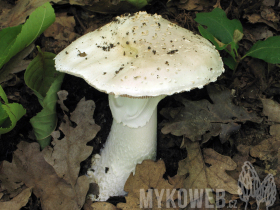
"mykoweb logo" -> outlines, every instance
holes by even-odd
[[[211,196],[213,191],[212,189],[193,189],[195,190],[189,189],[178,189],[180,190],[172,189],[174,190],[166,189],[161,189],[160,191],[156,189],[150,189],[146,192],[144,189],[140,189],[140,208],[153,208],[153,205],[157,205],[157,208],[163,208],[162,204],[165,202],[164,208],[185,208],[190,203],[190,208],[201,208],[205,206],[207,208],[221,208],[225,206],[225,191],[221,189],[215,189],[216,195],[215,199]],[[153,193],[156,197],[157,204],[153,204]],[[176,197],[177,202],[176,203],[174,197]],[[230,208],[234,208],[233,204]],[[174,194],[177,192],[177,195]],[[164,198],[164,194],[166,195]],[[216,203],[215,205],[212,203]]]
[[[140,189],[140,208],[153,208],[155,204],[157,208],[184,208],[190,205],[190,208],[221,208],[225,207],[233,209],[237,207],[237,200],[231,200],[226,205],[225,198],[225,190],[221,189],[178,189],[180,190],[172,189],[160,189],[162,190],[154,189],[148,189],[146,192],[144,189]],[[274,204],[276,197],[276,186],[274,180],[273,174],[268,174],[265,179],[261,182],[258,175],[250,162],[246,161],[242,167],[242,170],[239,176],[238,182],[240,199],[246,203],[245,210],[247,209],[248,202],[250,198],[256,199],[257,204],[259,210],[260,203],[264,202],[266,206],[266,209]],[[154,195],[156,199],[152,199]],[[213,194],[214,191],[216,195]]]
[[[276,199],[276,186],[274,180],[274,178],[272,174],[268,174],[263,181],[262,183],[259,178],[259,177],[252,164],[248,161],[246,161],[242,167],[242,170],[239,176],[238,184],[239,188],[241,191],[240,199],[245,202],[246,202],[245,210],[247,209],[247,205],[250,198],[251,197],[255,199],[256,199],[257,204],[258,208],[256,209],[259,209],[260,203],[264,202],[266,206],[266,209],[268,210],[268,207],[272,206],[274,203]]]

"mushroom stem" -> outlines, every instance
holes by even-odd
[[[103,149],[102,149],[100,158],[95,158],[93,162],[92,169],[94,170],[93,177],[99,186],[99,197],[93,199],[96,200],[105,201],[111,196],[116,196],[125,195],[124,187],[125,183],[131,172],[134,173],[136,164],[140,163],[146,159],[151,159],[155,160],[156,156],[157,138],[157,104],[164,96],[153,97],[153,98],[138,99],[123,97],[114,98],[114,96],[109,96],[109,102],[113,117],[113,122],[110,133]]]

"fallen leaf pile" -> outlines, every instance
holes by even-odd
[[[227,89],[223,90],[219,90],[214,86],[208,85],[207,89],[209,96],[213,102],[213,104],[206,100],[194,101],[190,101],[180,96],[176,97],[176,100],[180,101],[185,107],[173,108],[164,108],[160,113],[165,117],[169,119],[169,122],[165,124],[161,131],[164,135],[170,133],[177,136],[183,135],[192,140],[202,140],[207,141],[210,137],[219,135],[222,142],[226,141],[231,133],[239,130],[240,126],[237,122],[245,123],[246,121],[261,122],[262,119],[258,117],[255,113],[249,113],[245,108],[234,105],[232,101],[232,96],[230,90]]]
[[[148,190],[152,190],[152,196],[151,205],[147,200],[146,206],[151,206],[145,208],[150,208],[154,210],[159,209],[179,209],[176,199],[178,198],[178,189],[183,187],[183,176],[177,176],[170,178],[169,176],[169,180],[165,180],[163,177],[166,169],[163,160],[155,162],[151,160],[145,160],[141,163],[136,166],[135,175],[131,174],[126,182],[124,189],[129,194],[126,198],[126,203],[119,203],[116,207],[125,210],[130,210],[143,209],[145,206],[143,199],[141,199],[141,191],[147,199],[147,194]],[[170,193],[170,201],[167,202],[168,198],[167,193],[168,189]],[[174,193],[172,192],[174,189]]]
[[[19,25],[25,22],[26,18],[37,8],[43,5],[44,3],[49,2],[52,0],[22,0],[21,0],[11,9],[0,16],[0,29],[8,27],[11,27]],[[51,1],[57,3],[61,0],[54,0]]]
[[[54,23],[46,30],[44,31],[44,35],[47,37],[53,37],[53,38],[58,40],[73,41],[78,35],[74,32],[74,28],[76,24],[73,16],[66,16],[68,15],[63,13],[58,17],[56,17],[56,19]]]
[[[218,189],[222,189],[232,194],[238,194],[238,188],[237,181],[225,172],[235,170],[237,166],[235,162],[228,156],[224,156],[216,152],[212,149],[208,148],[201,151],[199,142],[194,142],[187,140],[185,144],[188,154],[187,158],[183,160],[179,161],[178,175],[182,175],[189,174],[187,178],[184,181],[184,188],[193,190],[198,189],[212,189],[215,191]],[[200,199],[200,197],[194,197],[194,200]],[[205,163],[212,165],[209,168]],[[201,196],[205,195],[205,190]]]
[[[173,6],[177,6],[180,9],[189,10],[193,10],[200,11],[207,7],[214,6],[214,5],[213,1],[201,0],[182,0],[178,1],[172,0],[168,0],[167,5],[169,7]]]
[[[272,123],[273,123],[270,127],[270,134],[273,136],[278,136],[280,139],[280,104],[275,101],[271,99],[261,99],[261,100],[263,104],[263,111],[264,115],[268,116],[268,121]]]
[[[19,193],[21,194],[26,192],[19,189],[26,187],[31,188],[36,197],[41,199],[42,210],[77,210],[82,208],[89,186],[89,180],[85,175],[79,176],[80,163],[88,157],[91,153],[93,148],[85,144],[95,137],[100,128],[92,118],[95,107],[95,103],[90,100],[86,101],[83,98],[78,104],[76,110],[71,115],[70,120],[65,114],[64,121],[59,127],[60,131],[55,131],[53,134],[53,147],[46,147],[41,153],[39,143],[28,143],[23,141],[18,144],[18,148],[14,153],[12,162],[3,161],[0,169],[1,191],[5,193],[5,198]],[[76,128],[72,127],[71,120],[77,124]],[[64,137],[60,140],[60,132],[64,132]],[[8,202],[11,202],[18,197],[15,198]]]
[[[32,188],[26,188],[18,195],[11,200],[9,201],[4,202],[0,202],[0,209],[5,210],[18,210],[22,207],[26,205],[28,201],[30,196],[31,196]],[[0,194],[0,200],[2,196]]]

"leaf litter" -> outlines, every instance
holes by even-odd
[[[184,175],[188,174],[187,178],[184,181],[184,189],[191,189],[194,191],[197,189],[212,189],[215,191],[218,189],[222,189],[232,194],[238,194],[238,190],[237,181],[226,173],[226,171],[231,171],[236,169],[237,165],[230,157],[222,155],[209,148],[201,150],[200,145],[197,141],[193,142],[189,140],[185,140],[185,144],[188,155],[184,160],[179,161],[178,175]],[[188,203],[198,200],[202,199],[203,196],[207,196],[205,191],[200,193],[199,193],[188,200]],[[206,163],[212,165],[207,167]],[[191,206],[195,204],[192,202]]]
[[[35,196],[41,200],[42,209],[62,210],[77,209],[82,209],[89,186],[89,180],[85,175],[79,176],[80,163],[88,157],[91,153],[93,148],[85,145],[95,137],[100,128],[92,118],[95,107],[95,103],[91,100],[86,101],[83,99],[78,103],[77,107],[70,117],[64,116],[64,120],[61,124],[58,131],[53,132],[53,146],[46,147],[42,152],[38,143],[29,143],[22,141],[18,144],[18,148],[14,153],[12,163],[3,160],[0,173],[0,179],[2,180],[1,187],[2,191],[9,194],[16,190],[24,185],[33,189]],[[65,136],[60,140],[60,130]],[[71,121],[76,123],[77,127],[73,127]]]
[[[259,123],[263,120],[253,112],[249,112],[244,108],[233,104],[232,99],[233,97],[229,89],[221,90],[212,85],[208,85],[207,88],[208,93],[213,103],[205,99],[198,101],[191,101],[186,99],[181,96],[176,96],[175,99],[183,104],[185,107],[173,108],[163,108],[160,113],[165,117],[169,119],[169,122],[165,123],[161,131],[164,135],[170,133],[177,136],[183,135],[193,141],[202,139],[205,141],[209,140],[211,136],[215,136],[220,135],[220,141],[225,142],[231,133],[236,131],[240,128],[237,123],[245,123],[246,121],[250,121]]]
[[[183,188],[183,180],[184,176],[180,176],[168,177],[168,181],[164,179],[163,176],[166,170],[165,165],[163,160],[159,160],[155,162],[151,160],[145,160],[140,164],[136,166],[135,174],[131,174],[127,180],[124,189],[129,194],[126,198],[126,203],[119,203],[116,207],[125,210],[134,210],[144,208],[148,208],[144,206],[148,206],[153,210],[160,209],[179,209],[176,199],[178,198],[178,189]],[[152,205],[140,203],[142,201],[140,198],[140,189],[145,193],[150,189],[152,193]],[[170,194],[167,194],[169,190]],[[168,200],[170,202],[165,202]],[[167,196],[170,195],[170,197]]]
[[[0,209],[5,210],[19,210],[26,205],[32,192],[32,188],[26,188],[18,195],[9,201],[4,202],[0,202]],[[1,200],[1,196],[0,194],[0,198]]]

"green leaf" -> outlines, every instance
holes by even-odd
[[[15,126],[17,122],[26,112],[26,111],[22,106],[22,105],[15,103],[8,103],[7,97],[2,87],[0,85],[0,95],[4,102],[4,104],[1,103],[0,106],[0,134],[3,134],[8,132],[12,130]]]
[[[279,64],[280,62],[280,36],[273,36],[275,37],[270,37],[268,38],[264,41],[260,41],[256,42],[242,59],[247,56],[250,56],[256,58],[261,59],[269,63],[275,64]]]
[[[3,29],[0,33],[0,68],[7,62],[15,55],[29,45],[45,30],[55,21],[55,14],[53,8],[48,2],[43,5],[35,10],[29,17],[25,24],[19,26],[8,28]]]
[[[236,61],[231,57],[225,57],[227,58],[223,58],[223,60],[224,64],[228,66],[231,70],[234,70],[236,65]]]
[[[29,65],[24,75],[24,79],[28,87],[32,89],[36,95],[43,109],[34,117],[29,121],[33,127],[36,138],[40,145],[42,149],[49,144],[51,139],[51,135],[52,131],[56,128],[57,121],[56,110],[57,97],[57,93],[60,89],[63,80],[64,74],[56,71],[54,64],[54,60],[55,54],[47,52],[43,52],[38,48],[39,52]]]
[[[3,106],[1,103],[0,110],[0,126],[2,126],[4,122],[8,119],[8,115],[6,111],[4,110],[2,106]]]
[[[226,48],[227,46],[228,45],[221,42],[213,36],[214,35],[210,33],[207,29],[203,28],[203,26],[199,25],[198,28],[201,35],[205,38],[209,40],[215,45],[218,50],[222,50]]]
[[[148,4],[151,0],[122,0],[120,1],[124,1],[128,2],[134,6],[140,9]]]
[[[1,85],[0,86],[0,96],[4,102],[4,103],[8,103],[8,100],[6,94],[3,89]]]
[[[215,8],[212,12],[206,13],[198,13],[196,16],[195,21],[203,25],[207,26],[207,31],[222,42],[223,43],[228,44],[233,41],[234,41],[234,34],[236,30],[240,31],[237,33],[243,33],[243,29],[241,24],[239,20],[236,19],[230,20],[226,17],[226,13],[221,9],[219,8]]]
[[[226,49],[231,55],[231,56],[235,58],[235,53],[233,52],[238,50],[238,42],[243,36],[243,29],[240,21],[236,19],[230,20],[226,17],[226,13],[220,8],[215,8],[212,12],[206,13],[198,13],[196,16],[195,21],[202,25],[207,26],[207,30],[201,26],[199,26],[199,30],[202,36],[210,40],[216,47],[219,50]],[[230,45],[229,50],[227,47]]]
[[[0,69],[10,58],[8,57],[12,57],[11,55],[9,56],[8,54],[10,50],[14,44],[18,35],[20,32],[22,28],[22,25],[18,25],[20,26],[10,27],[12,28],[6,28],[0,31]],[[15,52],[14,54],[16,54]]]

